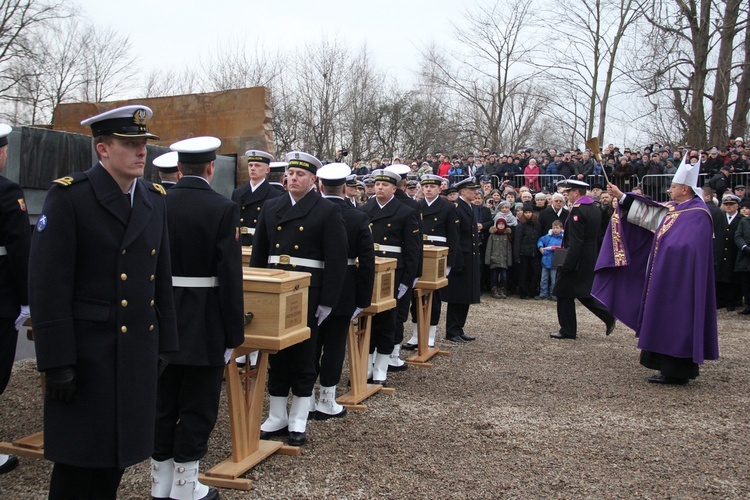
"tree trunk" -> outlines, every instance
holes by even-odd
[[[733,47],[739,13],[740,0],[727,0],[724,11],[722,27],[720,33],[721,38],[718,58],[717,71],[714,88],[711,120],[710,124],[709,139],[710,144],[720,147],[727,142],[727,128],[731,74]]]
[[[745,20],[744,59],[744,64],[741,75],[737,84],[737,93],[733,119],[731,126],[731,138],[742,136],[747,140],[748,124],[748,114],[750,114],[750,8],[747,9]]]

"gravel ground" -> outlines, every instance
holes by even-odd
[[[443,341],[439,345],[452,353],[449,357],[436,357],[432,368],[411,367],[408,371],[389,375],[389,385],[396,388],[396,394],[377,394],[365,402],[369,408],[342,418],[308,424],[308,443],[299,457],[272,455],[245,475],[254,482],[252,491],[221,490],[222,498],[369,497],[534,498],[748,498],[750,487],[750,420],[748,416],[750,377],[750,319],[722,310],[719,314],[721,360],[703,365],[700,378],[686,386],[661,386],[645,383],[652,372],[640,366],[633,332],[620,324],[609,338],[604,337],[604,325],[579,305],[579,338],[573,341],[549,339],[548,333],[556,329],[555,303],[547,301],[494,300],[485,295],[482,304],[472,306],[466,332],[479,336],[476,342],[457,346]],[[11,440],[41,429],[42,402],[33,360],[17,361],[9,387],[0,398],[0,440]],[[0,477],[0,498],[27,499],[45,498],[51,463],[24,458],[19,469]],[[205,470],[231,454],[225,398],[201,470]],[[149,498],[148,466],[146,461],[126,471],[119,492],[121,498]],[[338,394],[346,391],[347,367]]]

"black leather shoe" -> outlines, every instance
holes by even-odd
[[[401,349],[404,350],[414,350],[418,348],[418,346],[417,344],[405,343],[407,344],[402,345]]]
[[[750,315],[750,307],[748,307],[743,310],[743,311],[738,312],[738,314],[743,315]]]
[[[396,366],[388,365],[387,371],[390,372],[400,372],[408,370],[409,367],[407,363],[405,363],[400,366]]]
[[[685,378],[667,377],[660,373],[661,374],[654,375],[648,378],[648,382],[653,383],[669,385],[686,385],[690,380]]]
[[[725,309],[729,312],[731,312],[735,311],[736,308],[733,306],[729,306]]]
[[[476,340],[476,337],[470,336],[465,334],[461,334],[463,335],[460,335],[460,338],[467,342],[473,341]]]
[[[447,340],[453,343],[466,343],[466,341],[460,336],[456,336],[452,337],[449,337],[445,340]]]
[[[554,339],[575,339],[575,337],[570,337],[562,335],[559,331],[557,332],[550,333],[550,337]]]
[[[316,420],[322,421],[327,420],[333,418],[343,418],[347,413],[347,408],[343,407],[341,412],[334,414],[329,414],[319,411],[316,412]]]
[[[290,431],[287,442],[288,446],[294,446],[298,447],[303,446],[306,442],[306,432],[298,432]]]
[[[218,500],[220,497],[218,490],[210,487],[208,492],[206,496],[205,496],[200,500]]]
[[[309,411],[308,414],[307,420],[315,420],[317,417],[317,413],[314,409],[313,411]]]
[[[274,437],[283,436],[287,436],[289,432],[288,431],[288,427],[284,427],[275,431],[265,431],[261,430],[260,435],[260,439],[268,439]]]
[[[9,472],[15,469],[19,464],[18,458],[14,455],[9,455],[8,459],[0,468],[0,474],[4,474]]]
[[[606,326],[606,330],[605,334],[608,336],[614,331],[617,322],[616,319],[613,319],[612,322],[607,324]]]

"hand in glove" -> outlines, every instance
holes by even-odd
[[[224,361],[225,365],[228,365],[231,359],[231,355],[233,351],[233,348],[226,348],[224,354]]]
[[[319,319],[317,323],[318,327],[330,314],[333,308],[327,306],[319,305],[314,316]]]
[[[75,370],[74,366],[66,366],[62,367],[54,368],[45,371],[45,379],[46,393],[49,397],[66,403],[71,402],[76,391],[75,376]]]
[[[28,305],[22,305],[19,315],[15,321],[15,327],[17,331],[21,331],[20,330],[24,323],[30,316],[30,309]]]
[[[411,288],[414,288],[419,280],[420,278],[421,277],[416,277],[414,280],[414,281]]]
[[[403,284],[399,284],[398,293],[397,298],[400,299],[405,295],[408,290],[408,289],[407,285]]]
[[[452,266],[446,266],[446,276],[447,278],[450,274],[452,268],[450,267]]]
[[[745,245],[741,250],[744,254],[749,255],[750,255],[750,247],[749,245]]]
[[[356,319],[362,311],[362,308],[356,307],[354,312],[351,318],[351,321],[355,321],[353,320]]]

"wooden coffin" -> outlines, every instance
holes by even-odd
[[[446,275],[448,248],[444,247],[429,245],[423,246],[423,271],[421,276],[415,287],[420,289],[433,290],[447,286],[448,282]]]
[[[394,296],[394,289],[397,285],[395,282],[395,272],[397,265],[397,260],[393,258],[375,257],[375,277],[371,304],[369,308],[364,309],[364,313],[374,314],[394,308],[397,302]]]

